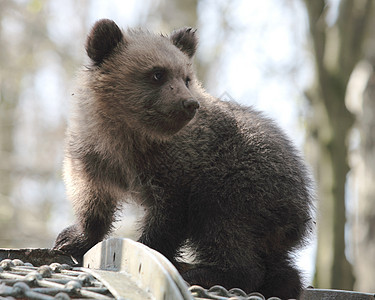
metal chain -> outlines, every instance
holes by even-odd
[[[56,299],[64,300],[73,298],[94,299],[114,299],[106,287],[91,275],[85,272],[80,268],[74,268],[65,264],[54,263],[50,265],[46,265],[39,267],[35,267],[28,263],[24,263],[20,260],[16,259],[12,260],[6,259],[0,262],[0,299],[8,299],[6,300],[25,298],[45,300]]]
[[[228,291],[224,287],[216,285],[207,290],[197,285],[194,285],[188,288],[196,300],[254,300],[266,300],[266,299],[262,294],[255,292],[247,294],[242,290],[238,288],[233,288]],[[281,299],[276,297],[272,297],[267,300],[280,300]]]

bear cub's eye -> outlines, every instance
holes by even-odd
[[[159,71],[155,71],[152,75],[152,77],[153,81],[158,82],[159,82],[163,80],[165,75],[165,71],[161,70],[157,70]]]
[[[189,87],[190,81],[191,81],[190,77],[187,77],[185,81],[185,84],[188,89]]]

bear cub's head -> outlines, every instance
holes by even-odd
[[[89,35],[86,42],[86,50],[91,62],[84,76],[89,85],[89,89],[94,95],[95,101],[101,115],[107,117],[111,124],[125,124],[132,130],[157,138],[164,139],[178,132],[193,119],[199,107],[199,99],[202,93],[192,68],[192,59],[195,53],[197,45],[197,38],[194,31],[190,28],[184,28],[174,31],[169,37],[155,34],[139,29],[129,29],[123,32],[112,20],[104,19],[96,22]]]

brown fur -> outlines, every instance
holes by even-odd
[[[302,287],[299,271],[293,265],[290,254],[303,244],[312,226],[312,202],[310,177],[301,158],[288,139],[274,123],[252,108],[218,100],[207,94],[198,83],[192,68],[192,60],[197,44],[196,32],[187,27],[172,33],[170,38],[139,30],[121,31],[113,21],[101,20],[96,23],[87,39],[86,50],[93,63],[80,75],[80,89],[73,100],[73,110],[68,128],[64,173],[69,198],[73,201],[78,223],[65,229],[57,238],[55,248],[66,251],[78,258],[110,232],[116,211],[124,199],[132,198],[146,209],[139,241],[161,252],[179,268],[178,257],[181,246],[189,246],[194,252],[197,266],[181,274],[188,282],[206,287],[219,283],[227,288],[239,287],[248,292],[259,291],[266,296],[297,297]]]

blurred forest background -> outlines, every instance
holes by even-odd
[[[337,288],[370,292],[375,292],[375,47],[375,8],[372,0],[269,0],[257,1],[235,0],[177,0],[112,1],[88,0],[0,0],[0,247],[50,247],[59,231],[74,221],[71,206],[66,199],[61,174],[64,134],[66,126],[70,95],[74,90],[74,78],[77,70],[87,62],[84,50],[85,37],[93,23],[100,18],[112,18],[123,28],[134,26],[147,27],[153,31],[166,33],[183,26],[192,26],[199,29],[200,43],[195,61],[199,77],[209,92],[218,97],[230,97],[241,103],[254,106],[276,119],[306,156],[315,175],[318,193],[317,240],[299,259],[307,274],[308,281],[320,288]],[[126,225],[120,225],[117,234],[132,236],[135,232],[125,232]],[[133,220],[137,210],[131,209],[124,220]]]

